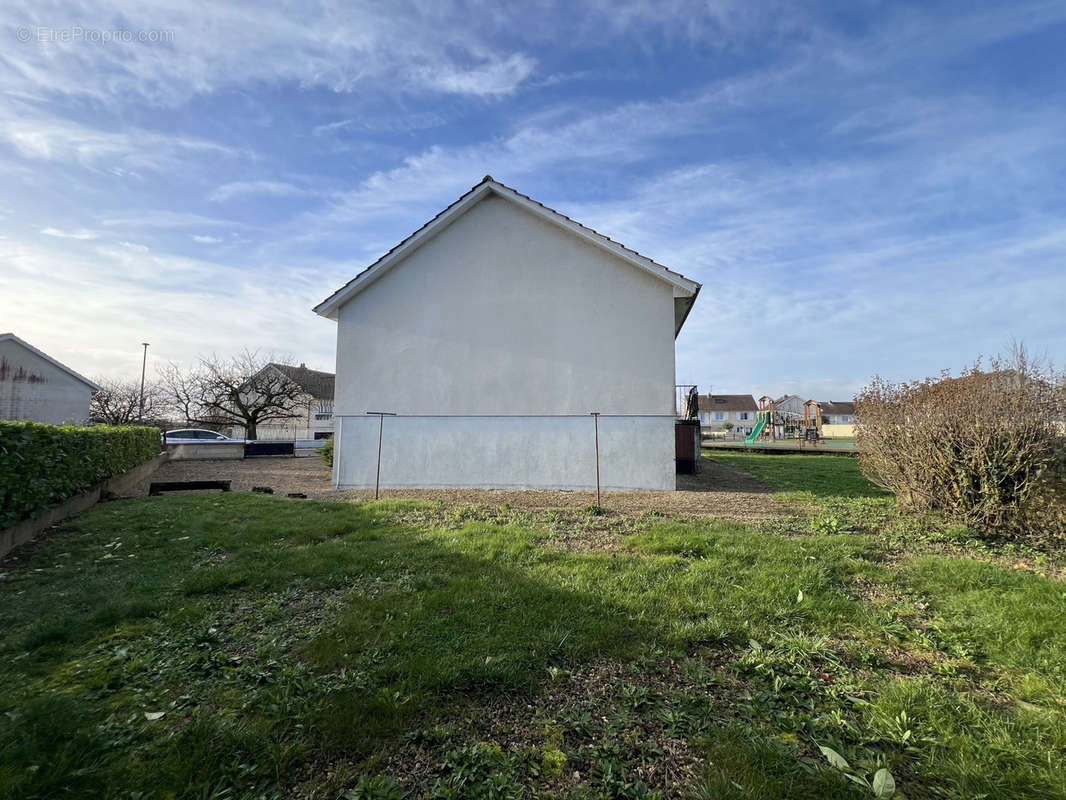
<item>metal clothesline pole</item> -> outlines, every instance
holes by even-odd
[[[395,412],[381,412],[367,411],[366,415],[375,415],[379,416],[379,437],[377,459],[375,489],[375,500],[379,499],[380,475],[380,469],[382,448],[383,426],[383,420],[384,416],[396,416]]]
[[[601,506],[600,470],[598,440],[598,424],[599,412],[590,412],[594,419],[595,455],[596,481],[597,513]]]
[[[138,425],[143,421],[143,417],[145,405],[144,394],[147,350],[150,344],[145,342],[141,344],[143,348],[142,365],[142,373],[140,385],[138,413]]]

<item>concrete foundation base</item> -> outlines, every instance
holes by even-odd
[[[384,417],[381,439],[380,487],[385,488],[484,488],[594,490],[596,486],[596,443],[593,417],[403,417]],[[599,417],[599,461],[601,489],[607,491],[675,489],[674,417]],[[377,471],[379,420],[376,416],[344,416],[337,419],[334,483],[339,488],[374,488]]]

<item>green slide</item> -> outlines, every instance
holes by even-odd
[[[752,432],[747,436],[745,440],[747,444],[751,444],[755,442],[762,433],[767,421],[768,416],[768,412],[758,412],[758,420],[756,425]]]

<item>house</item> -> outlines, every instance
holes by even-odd
[[[333,373],[309,369],[304,362],[297,366],[270,362],[262,369],[277,371],[301,389],[293,416],[283,419],[274,419],[260,423],[256,427],[256,438],[260,440],[325,439],[333,435],[333,413],[335,377]],[[243,429],[236,429],[234,433],[243,438]]]
[[[773,405],[775,413],[782,416],[786,416],[790,418],[794,417],[802,419],[804,414],[805,399],[798,395],[791,395],[787,394],[773,401]]]
[[[592,489],[599,483],[605,489],[675,489],[674,341],[695,301],[700,285],[488,177],[316,307],[315,312],[338,322],[334,485],[340,487],[470,487]]]
[[[773,400],[774,420],[774,429],[773,434],[775,438],[785,438],[799,436],[802,429],[806,400],[798,395],[787,394]]]
[[[855,403],[848,401],[821,401],[820,405],[823,424],[838,425],[850,425],[856,423],[855,408]]]
[[[101,389],[98,385],[11,333],[2,333],[0,337],[0,419],[19,420],[31,420],[50,424],[85,423],[89,416],[90,399],[93,393]]]
[[[822,435],[829,438],[838,437],[851,437],[855,435],[855,425],[858,421],[855,411],[855,403],[850,401],[824,401],[819,403],[822,421]]]
[[[731,422],[731,430],[741,433],[750,433],[755,425],[758,408],[753,395],[700,395],[699,400],[699,416],[702,428],[711,431],[721,431],[726,429],[725,424]]]

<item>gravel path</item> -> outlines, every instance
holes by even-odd
[[[678,490],[671,492],[611,492],[602,494],[602,506],[611,511],[626,514],[639,514],[651,510],[686,516],[710,516],[745,522],[754,522],[787,515],[787,510],[772,497],[770,488],[738,469],[704,458],[699,475],[678,475]],[[329,469],[317,458],[304,458],[261,458],[238,461],[181,461],[164,464],[151,479],[158,481],[207,480],[231,480],[234,491],[249,491],[255,486],[269,486],[277,496],[299,491],[311,498],[344,501],[373,499],[371,490],[332,490]],[[408,490],[382,490],[381,497],[438,500],[459,504],[507,505],[517,509],[549,509],[584,508],[595,504],[595,492],[571,491],[456,489],[414,489]]]

